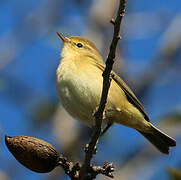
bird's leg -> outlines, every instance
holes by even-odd
[[[108,123],[107,123],[105,128],[103,129],[101,129],[101,133],[99,137],[100,139],[102,137],[113,124],[113,122],[112,121],[108,121]],[[106,109],[105,111],[104,109],[103,116],[102,120],[104,121],[106,118],[106,112],[109,112],[113,110],[110,109]],[[94,115],[97,110],[97,107],[93,114]],[[94,124],[93,129],[97,127],[95,126]],[[111,77],[112,77],[112,76],[111,75]]]
[[[104,129],[102,130],[100,135],[99,138],[101,138],[113,124],[114,123],[108,123]],[[84,149],[85,152],[87,152],[89,147],[89,143],[88,145],[87,143]],[[98,153],[96,152],[98,151],[96,145],[93,153],[94,154]],[[92,129],[96,128],[96,126],[95,127],[94,125]]]
[[[112,109],[109,108],[109,109],[104,110],[103,117],[103,121],[106,121],[107,118],[109,119],[106,124],[106,126],[101,132],[100,137],[102,137],[108,130],[113,124],[113,123],[114,122],[108,118],[109,116],[110,112],[111,114]]]
[[[100,137],[102,137],[112,125],[114,123],[108,123],[104,129],[102,131],[100,135]]]

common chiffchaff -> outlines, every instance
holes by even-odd
[[[93,115],[96,109],[99,105],[101,96],[103,80],[102,74],[105,68],[105,64],[99,52],[96,47],[92,42],[85,38],[77,36],[65,37],[61,34],[57,33],[63,42],[63,47],[61,55],[61,61],[58,67],[57,72],[57,89],[60,100],[63,106],[68,112],[72,116],[76,119],[81,121],[89,126],[93,126],[95,122]],[[112,72],[114,74],[112,78],[111,84],[108,95],[107,102],[104,114],[103,123],[112,125],[115,122],[135,129],[141,133],[145,137],[163,153],[169,154],[169,146],[176,146],[176,141],[153,126],[149,121],[149,119],[142,105],[131,90],[126,84],[116,73]]]

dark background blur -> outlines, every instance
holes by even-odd
[[[74,0],[33,0],[29,1],[21,0],[17,1],[1,0],[0,5],[0,99],[0,138],[1,142],[0,155],[0,180],[30,180],[35,179],[46,180],[67,179],[60,167],[48,174],[37,174],[25,168],[17,162],[7,149],[4,143],[4,135],[27,135],[41,138],[53,144],[59,151],[74,161],[82,161],[84,156],[83,149],[91,134],[91,130],[73,119],[61,108],[56,91],[56,68],[59,62],[59,56],[62,44],[55,32],[62,32],[65,36],[78,35],[86,37],[95,43],[105,60],[107,55],[113,32],[113,27],[109,22],[111,18],[115,16],[118,4],[118,0],[96,0],[92,1]],[[160,0],[154,1],[136,0],[128,1],[126,11],[121,28],[121,34],[123,38],[119,43],[117,50],[117,60],[114,66],[115,71],[129,84],[143,104],[152,122],[177,140],[177,148],[172,148],[169,156],[164,155],[159,152],[134,130],[115,124],[100,141],[98,148],[99,152],[94,159],[94,163],[100,165],[107,161],[113,161],[116,167],[115,180],[138,180],[173,179],[180,175],[181,163],[181,69],[181,0]],[[97,179],[108,179],[100,175]]]

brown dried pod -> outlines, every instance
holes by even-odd
[[[5,142],[9,150],[20,163],[29,169],[36,172],[42,173],[46,173],[52,171],[57,165],[59,159],[59,155],[56,150],[52,145],[45,141],[40,139],[28,136],[15,136],[13,137],[5,136]]]

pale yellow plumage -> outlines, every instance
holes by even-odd
[[[64,43],[63,49],[61,55],[61,61],[59,66],[57,70],[57,89],[60,100],[65,109],[75,118],[90,126],[94,125],[94,121],[93,114],[99,105],[101,95],[103,78],[102,77],[102,73],[104,69],[105,65],[100,54],[93,43],[88,40],[84,38],[75,36],[73,37],[67,38],[59,34],[58,34]],[[113,71],[112,73],[114,74],[109,91],[104,116],[103,122],[107,124],[111,124],[115,122],[135,129],[142,133],[145,137],[149,139],[159,150],[165,153],[168,153],[169,146],[175,146],[175,141],[155,128],[154,126],[149,123],[149,119],[143,107],[139,101],[123,80],[121,80]],[[155,138],[158,137],[158,142]],[[158,143],[161,142],[161,145]]]

